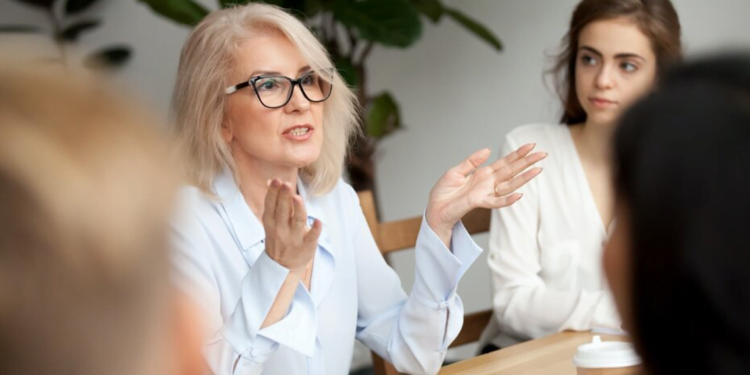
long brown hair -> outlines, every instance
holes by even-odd
[[[564,109],[561,122],[568,125],[576,124],[586,121],[587,115],[578,99],[575,84],[575,68],[581,30],[590,23],[595,21],[611,19],[624,16],[630,18],[649,39],[657,61],[657,76],[669,65],[682,59],[681,28],[677,14],[670,0],[582,0],[573,12],[568,33],[564,37],[562,43],[562,51],[556,56],[554,65],[550,71],[555,77],[555,85]]]

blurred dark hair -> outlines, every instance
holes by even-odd
[[[677,68],[663,76],[658,89],[633,107],[623,116],[615,137],[616,187],[619,201],[629,208],[631,215],[632,293],[633,328],[636,344],[649,373],[661,375],[674,374],[746,374],[750,372],[750,223],[750,54],[744,53],[702,59]]]
[[[561,123],[571,125],[584,122],[587,117],[585,112],[578,99],[575,84],[575,69],[581,31],[589,24],[596,21],[612,19],[620,17],[628,17],[651,42],[651,46],[657,59],[657,75],[661,74],[665,67],[682,59],[681,28],[678,16],[670,0],[582,0],[576,7],[571,19],[569,29],[562,42],[562,51],[555,58],[554,65],[550,71],[556,78],[556,87],[564,109],[561,119]]]

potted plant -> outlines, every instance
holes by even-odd
[[[49,28],[45,29],[37,25],[14,24],[8,25],[0,25],[0,33],[46,33],[51,36],[59,52],[59,56],[46,58],[44,62],[59,63],[65,66],[69,64],[67,49],[68,45],[76,43],[80,35],[94,30],[102,24],[101,20],[87,16],[88,11],[97,0],[16,0],[17,2],[25,4],[45,14],[49,22]],[[100,49],[84,58],[83,63],[86,67],[100,69],[109,69],[121,67],[131,58],[131,51],[129,47],[122,45],[114,45]],[[56,5],[63,1],[65,2],[60,7]]]

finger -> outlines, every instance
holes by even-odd
[[[500,159],[491,164],[491,167],[496,170],[501,168],[506,165],[509,165],[519,159],[524,157],[536,147],[536,143],[530,143],[522,146]]]
[[[307,222],[307,218],[306,209],[302,197],[296,195],[292,197],[293,208],[292,221],[292,231],[302,231],[305,227]]]
[[[542,172],[543,168],[539,167],[527,171],[519,175],[508,181],[503,182],[497,185],[495,190],[494,195],[507,195],[515,191],[537,176]]]
[[[278,199],[276,209],[275,217],[277,226],[289,226],[290,222],[291,213],[292,207],[292,191],[290,186],[286,183],[282,183],[280,190]]]
[[[304,243],[317,243],[319,237],[322,231],[322,224],[319,219],[315,219],[313,224],[311,228],[305,235],[303,239]]]
[[[265,227],[267,227],[275,225],[276,208],[279,192],[280,183],[277,179],[273,179],[269,184],[264,203],[264,210],[262,218]]]
[[[454,171],[463,175],[466,176],[470,174],[487,160],[491,153],[491,151],[488,147],[475,152],[467,158],[460,164],[451,169],[455,170]]]
[[[496,171],[496,177],[500,180],[506,181],[514,177],[529,167],[547,157],[548,154],[544,152],[537,152],[524,157],[519,159],[509,165],[502,167]]]
[[[501,208],[509,206],[513,204],[522,198],[523,194],[519,193],[515,193],[510,195],[505,196],[493,197],[488,197],[486,200],[487,204],[485,208]]]

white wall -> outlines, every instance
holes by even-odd
[[[524,123],[556,121],[559,108],[553,96],[543,83],[542,72],[546,66],[545,53],[554,53],[577,0],[444,0],[490,27],[504,42],[504,50],[498,54],[447,18],[437,26],[425,25],[422,39],[408,50],[375,48],[369,62],[369,85],[373,93],[387,89],[399,100],[406,129],[383,141],[378,154],[377,169],[378,189],[384,219],[390,220],[416,215],[423,211],[429,189],[445,169],[457,163],[474,150],[484,147],[498,148],[506,131]],[[103,28],[81,38],[82,50],[91,50],[106,44],[122,42],[133,46],[135,54],[131,63],[113,78],[125,89],[135,92],[162,114],[166,113],[176,70],[180,48],[187,34],[187,29],[153,15],[149,9],[135,0],[102,0],[91,12],[102,16],[105,23]],[[687,53],[692,54],[733,46],[750,47],[750,0],[673,0],[682,22]],[[489,271],[482,257],[470,270],[459,288],[468,312],[490,307]],[[0,0],[0,24],[29,22],[44,25],[45,19],[36,12],[9,0]],[[413,257],[406,254],[395,256],[395,265],[407,289],[412,283]],[[484,247],[487,235],[477,237],[477,242]],[[200,0],[213,7],[214,1]]]

